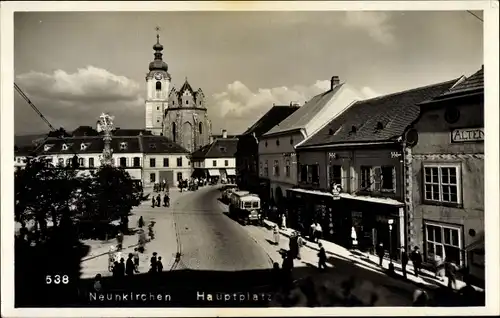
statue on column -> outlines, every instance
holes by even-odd
[[[101,165],[113,165],[112,154],[113,152],[111,146],[111,139],[112,141],[111,133],[114,129],[114,125],[113,123],[114,117],[106,113],[102,113],[99,118],[97,125],[97,132],[103,132],[103,136],[104,146],[101,161]]]

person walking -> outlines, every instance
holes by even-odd
[[[134,248],[133,259],[134,267],[134,271],[137,273],[139,273],[139,257],[138,248]]]
[[[317,222],[313,221],[310,227],[310,239],[312,242],[316,242],[316,223]]]
[[[135,256],[131,253],[129,253],[127,261],[125,267],[125,271],[126,275],[130,276],[134,275],[135,270],[135,266],[133,260],[133,256]]]
[[[422,263],[422,256],[419,250],[419,246],[415,246],[413,251],[411,254],[411,259],[414,267],[415,275],[417,278],[419,276],[420,270]]]
[[[402,272],[405,279],[407,278],[407,275],[406,268],[409,260],[408,255],[405,249],[403,248],[401,248],[401,254],[402,268]]]
[[[293,259],[297,258],[298,252],[298,240],[297,233],[293,231],[289,239],[289,251]]]
[[[322,270],[327,268],[326,263],[326,252],[321,242],[320,244],[319,242],[318,246],[320,249],[317,255],[318,255],[319,260],[318,263],[318,267],[321,271]]]
[[[301,260],[301,249],[305,244],[306,243],[305,241],[300,234],[301,233],[297,233],[297,259]]]
[[[162,257],[160,257],[162,256],[158,257],[157,262],[157,272],[160,273],[163,271],[163,265],[161,259],[162,261]]]
[[[322,237],[322,231],[323,233],[321,225],[317,222],[316,221],[315,228],[316,238],[316,242],[320,242],[319,241]]]
[[[286,229],[287,228],[286,224],[287,226],[286,219],[286,213],[283,213],[281,217],[281,225],[283,229]]]
[[[156,204],[155,198],[156,197],[152,196],[152,206],[150,207],[154,208]]]
[[[123,238],[123,233],[119,232],[118,233],[116,236],[117,242],[117,250],[120,251],[122,250],[123,246],[123,242],[124,236]]]
[[[164,207],[168,207],[168,196],[166,193],[163,198]]]
[[[379,244],[376,249],[376,253],[379,258],[379,266],[382,267],[383,267],[383,260],[385,253],[384,246],[383,248],[383,243],[379,243]]]
[[[120,277],[124,277],[125,275],[125,270],[126,270],[125,266],[125,262],[124,258],[122,258],[120,259],[119,268],[119,275]]]
[[[156,198],[157,207],[160,207],[161,205],[161,196],[159,193]]]
[[[155,252],[154,251],[150,260],[150,268],[149,272],[152,273],[158,272],[157,271],[157,253]]]
[[[145,225],[144,224],[143,216],[140,216],[139,220],[138,221],[138,227],[141,228]]]
[[[273,235],[274,243],[275,245],[279,245],[280,237],[280,235],[279,230],[277,225],[274,225],[273,230]]]

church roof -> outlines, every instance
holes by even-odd
[[[186,77],[186,79],[184,83],[180,89],[179,91],[179,95],[182,95],[185,91],[189,91],[191,95],[195,96],[195,93],[188,81]]]

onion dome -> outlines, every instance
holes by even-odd
[[[152,61],[149,65],[149,70],[151,71],[158,70],[162,70],[166,72],[168,71],[168,67],[167,63],[162,60],[162,55],[163,47],[164,46],[159,43],[159,34],[157,34],[157,41],[153,48],[155,50],[154,57],[154,61]]]

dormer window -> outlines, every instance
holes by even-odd
[[[45,146],[44,144],[44,151],[46,152],[50,150],[50,149],[54,146],[50,144],[46,144]]]
[[[220,151],[225,153],[226,151],[226,147],[220,147]]]
[[[351,133],[356,133],[357,129],[357,127],[353,125],[351,128]]]
[[[152,149],[156,149],[156,144],[152,143],[150,145],[149,143],[149,148]]]
[[[383,123],[381,122],[377,122],[376,129],[377,130],[382,130],[384,127]]]
[[[64,151],[68,150],[68,145],[67,144],[63,144],[62,146],[62,150]]]
[[[86,150],[87,146],[85,143],[81,143],[80,150]]]
[[[120,150],[126,150],[127,148],[127,143],[125,142],[121,142],[120,145]]]

